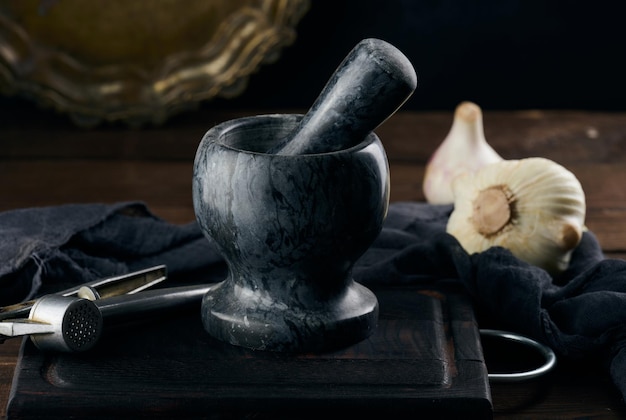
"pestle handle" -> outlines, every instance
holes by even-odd
[[[310,109],[294,131],[268,152],[285,155],[320,153],[336,151],[353,146],[359,143],[372,131],[387,119],[411,96],[417,85],[417,77],[414,69],[407,57],[394,46],[380,39],[370,38],[361,41],[353,48],[335,71]]]

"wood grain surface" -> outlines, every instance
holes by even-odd
[[[211,418],[300,419],[316,419],[330,411],[351,412],[355,415],[368,415],[401,417],[408,413],[420,413],[426,418],[445,416],[489,420],[492,415],[487,370],[482,357],[479,334],[471,305],[462,288],[441,282],[421,288],[409,287],[375,289],[380,306],[380,321],[371,336],[353,345],[320,353],[290,354],[249,350],[217,341],[205,333],[198,315],[199,304],[170,316],[159,316],[147,322],[118,327],[115,332],[106,334],[91,352],[80,354],[44,354],[27,341],[18,364],[18,372],[7,414],[13,419],[63,418],[70,414],[78,418],[88,418],[96,414],[107,417],[196,418],[211,414]]]

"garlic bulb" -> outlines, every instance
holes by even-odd
[[[455,201],[452,192],[452,180],[458,175],[464,172],[472,172],[487,164],[501,161],[502,158],[487,142],[483,128],[483,114],[479,106],[472,102],[465,101],[460,103],[455,109],[451,127],[448,134],[431,157],[426,166],[422,188],[427,202],[433,204],[451,204]]]
[[[472,172],[487,164],[503,160],[487,142],[484,135],[482,114],[481,107],[471,102],[466,101],[459,104],[456,108],[451,129],[443,141],[433,154],[427,164],[423,182],[423,192],[427,202],[433,204],[451,204],[454,200],[451,185],[454,178],[463,172]]]
[[[447,232],[454,236],[468,253],[481,252],[493,246],[499,246],[509,249],[517,258],[544,269],[552,274],[556,274],[567,268],[571,253],[581,240],[586,210],[585,197],[582,187],[575,175],[557,163],[545,158],[534,157],[517,160],[505,160],[487,165],[472,174],[468,173],[456,178],[452,187],[455,198],[453,210],[447,224]]]

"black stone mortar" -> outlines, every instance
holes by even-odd
[[[246,117],[225,122],[209,130],[200,143],[194,164],[193,187],[194,209],[202,231],[226,259],[229,270],[228,277],[204,296],[202,303],[202,321],[209,334],[223,341],[253,349],[292,352],[319,351],[346,346],[368,337],[376,327],[378,319],[378,300],[370,290],[354,281],[351,274],[353,265],[379,234],[388,208],[389,198],[389,172],[386,154],[379,138],[372,132],[354,147],[327,153],[296,155],[281,155],[265,152],[295,129],[302,116],[287,114]]]

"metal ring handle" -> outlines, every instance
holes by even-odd
[[[529,380],[543,375],[549,372],[556,364],[556,355],[552,349],[538,342],[527,337],[505,331],[489,329],[480,329],[480,334],[482,335],[494,337],[516,342],[536,350],[544,357],[545,363],[538,368],[527,371],[511,373],[488,373],[489,380],[495,382],[517,382]]]

